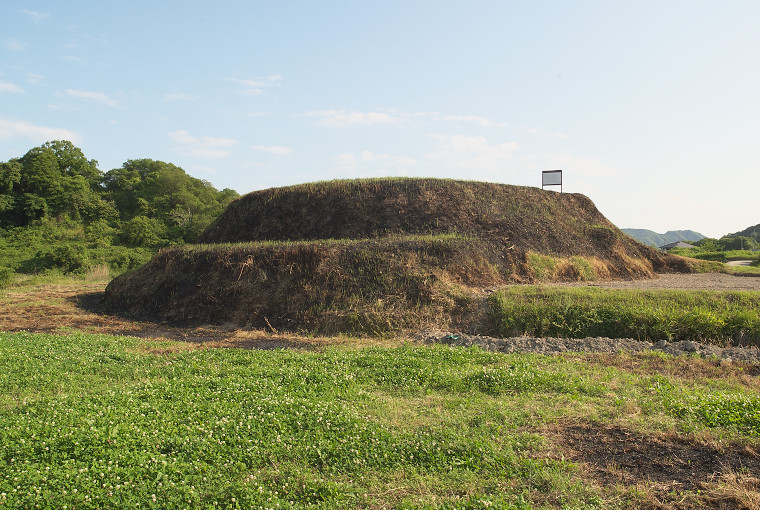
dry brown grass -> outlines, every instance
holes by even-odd
[[[649,278],[657,271],[690,271],[685,260],[665,255],[634,241],[611,224],[584,195],[553,193],[534,188],[489,183],[432,179],[370,179],[319,183],[254,192],[234,201],[200,238],[206,245],[164,250],[139,271],[115,279],[107,290],[107,304],[112,310],[132,316],[187,324],[211,322],[283,331],[385,335],[432,326],[442,329],[469,329],[483,322],[477,291],[512,283],[543,281],[586,281],[611,278]]]
[[[611,424],[592,424],[574,421],[567,421],[548,425],[542,434],[549,440],[550,447],[544,454],[551,458],[569,459],[578,463],[583,477],[590,482],[612,493],[628,492],[634,498],[630,505],[639,508],[677,509],[697,509],[704,508],[719,509],[738,508],[757,509],[760,496],[760,485],[757,477],[760,472],[760,456],[753,447],[742,444],[723,444],[718,447],[679,437],[673,434],[652,432],[646,434]]]
[[[269,349],[284,348],[304,350],[319,350],[331,345],[339,345],[359,347],[373,345],[397,345],[409,339],[403,337],[373,338],[325,337],[313,337],[289,333],[276,333],[263,329],[245,329],[231,324],[209,325],[198,325],[190,327],[173,326],[165,323],[135,320],[106,313],[102,308],[102,298],[106,283],[72,280],[68,282],[16,288],[2,292],[0,299],[0,331],[23,331],[66,334],[72,332],[123,335],[159,340],[163,339],[184,342],[188,345],[200,348],[225,347],[251,349]],[[175,349],[167,344],[167,349]]]

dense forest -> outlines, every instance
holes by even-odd
[[[30,150],[22,156],[0,163],[0,276],[14,272],[31,273],[58,271],[65,273],[83,273],[94,267],[108,267],[111,272],[119,272],[139,266],[161,247],[194,242],[198,236],[238,194],[232,189],[217,190],[209,182],[190,176],[181,168],[169,163],[147,159],[128,160],[119,168],[104,172],[99,169],[97,161],[88,159],[79,148],[68,141],[51,141]]]

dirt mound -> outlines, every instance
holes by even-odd
[[[253,192],[233,202],[201,237],[202,245],[163,250],[147,265],[133,273],[115,279],[106,290],[106,302],[112,310],[133,316],[180,322],[228,322],[244,326],[332,333],[343,331],[378,334],[434,324],[440,327],[462,328],[482,319],[482,306],[476,295],[480,289],[520,282],[652,277],[656,272],[690,272],[686,259],[662,254],[631,239],[609,222],[584,195],[546,192],[540,189],[487,183],[432,179],[370,179],[309,184]]]
[[[481,182],[438,179],[378,179],[342,180],[263,190],[248,194],[231,203],[224,212],[200,237],[200,243],[231,243],[247,241],[284,241],[330,239],[362,239],[394,236],[456,234],[507,241],[520,250],[560,256],[582,255],[609,258],[617,255],[648,260],[667,267],[666,257],[626,236],[602,215],[585,195],[550,192],[536,188]]]

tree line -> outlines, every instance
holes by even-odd
[[[37,272],[51,269],[66,272],[84,271],[93,265],[106,263],[114,270],[128,269],[143,262],[160,247],[194,242],[200,234],[239,193],[229,189],[217,190],[207,181],[190,176],[181,168],[171,163],[149,159],[128,160],[119,168],[104,172],[99,169],[97,161],[87,158],[81,150],[68,140],[48,142],[0,165],[0,265],[20,272]]]

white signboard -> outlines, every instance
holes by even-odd
[[[542,171],[542,188],[546,186],[562,186],[562,170],[552,170],[548,171]]]

